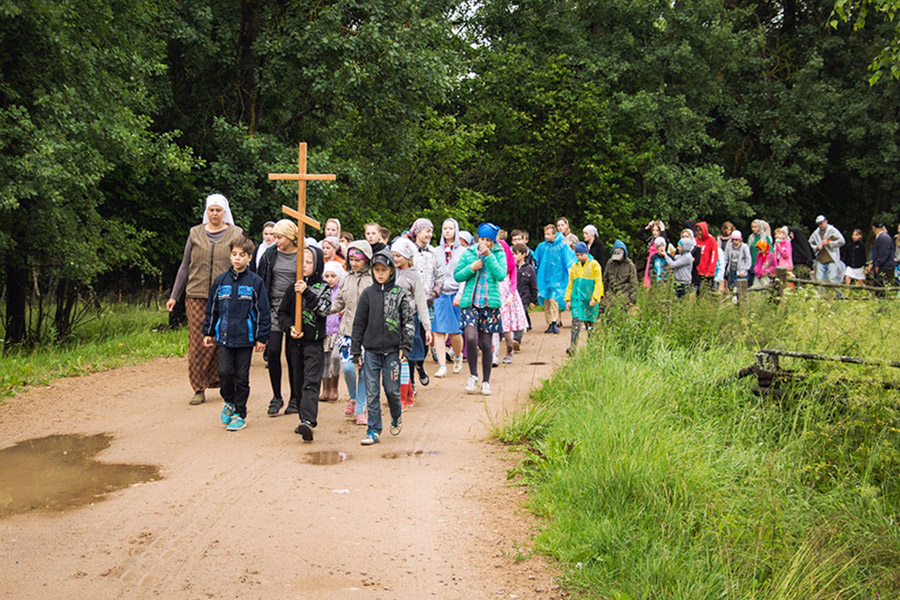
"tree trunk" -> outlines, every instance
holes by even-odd
[[[238,107],[239,121],[252,131],[256,130],[258,121],[257,92],[255,85],[255,57],[253,46],[258,36],[259,24],[259,6],[258,0],[241,0],[241,24],[238,42],[237,59]]]
[[[6,311],[4,348],[8,349],[25,341],[26,331],[26,302],[29,271],[12,263],[8,257],[6,267],[7,282],[6,289]]]

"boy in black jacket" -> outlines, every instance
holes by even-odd
[[[208,347],[218,344],[218,371],[221,394],[224,400],[224,405],[220,418],[228,431],[237,431],[246,427],[247,401],[249,394],[249,370],[253,351],[262,352],[270,334],[271,320],[268,295],[261,277],[247,269],[254,247],[253,242],[244,236],[231,243],[230,269],[217,277],[211,287],[202,331],[204,335],[203,344]]]
[[[292,291],[302,293],[302,323],[298,331],[295,321],[296,294],[289,290],[284,296],[277,314],[279,324],[282,330],[291,332],[287,348],[288,358],[292,366],[293,386],[299,397],[299,413],[300,423],[294,431],[306,442],[313,441],[313,430],[317,425],[318,396],[325,363],[324,347],[326,320],[331,308],[331,289],[323,279],[324,257],[321,249],[309,245],[304,251],[304,279],[296,282]],[[294,412],[289,405],[286,415]]]
[[[360,444],[367,445],[378,443],[382,430],[379,377],[381,377],[391,414],[391,435],[399,435],[402,426],[399,371],[401,362],[406,361],[411,348],[414,334],[413,319],[413,302],[405,291],[395,284],[395,266],[391,252],[384,249],[375,254],[372,260],[373,284],[362,292],[355,313],[350,354],[358,369],[362,352],[365,348],[365,361],[362,367],[367,398],[368,430]]]

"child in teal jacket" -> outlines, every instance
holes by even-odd
[[[484,223],[478,227],[479,245],[467,248],[460,258],[454,271],[454,278],[464,285],[460,300],[461,314],[461,325],[464,330],[470,374],[466,387],[467,393],[475,393],[478,382],[478,349],[482,351],[483,380],[481,388],[482,395],[491,395],[489,383],[492,365],[492,334],[502,332],[500,309],[502,302],[498,284],[507,276],[505,251],[495,242],[500,228],[490,223]]]

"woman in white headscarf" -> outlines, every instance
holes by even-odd
[[[205,402],[205,389],[218,387],[218,364],[216,347],[203,346],[202,328],[209,291],[214,279],[229,268],[230,244],[244,236],[242,229],[235,226],[227,198],[220,194],[211,194],[206,199],[203,223],[191,228],[187,239],[183,256],[166,308],[171,312],[182,292],[186,294],[185,306],[189,330],[188,362],[190,382],[194,392],[189,404],[196,405]]]

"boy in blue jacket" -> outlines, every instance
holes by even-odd
[[[246,427],[247,401],[249,394],[249,370],[253,350],[263,352],[270,333],[271,321],[269,301],[265,286],[260,276],[248,270],[254,247],[250,239],[243,237],[231,243],[230,269],[216,278],[210,290],[202,332],[204,336],[203,344],[208,347],[218,344],[218,371],[221,394],[224,400],[224,406],[220,417],[227,431],[237,431]]]

